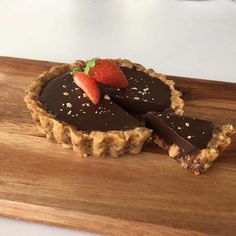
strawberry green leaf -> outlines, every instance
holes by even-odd
[[[93,60],[89,60],[86,64],[86,68],[85,66],[84,73],[87,74],[88,74],[91,68],[93,68],[96,64],[96,59],[91,59]]]
[[[81,70],[81,68],[79,67],[74,67],[72,70],[72,75],[74,76],[76,72],[82,71]]]

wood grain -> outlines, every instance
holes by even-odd
[[[181,169],[177,163],[166,156],[163,151],[154,145],[147,145],[142,154],[118,159],[78,159],[73,151],[63,149],[58,145],[49,143],[37,130],[23,101],[24,91],[35,77],[57,63],[4,57],[0,57],[0,214],[4,216],[96,232],[108,235],[200,235],[208,234],[236,235],[236,141],[235,136],[230,147],[207,173],[197,177]],[[186,113],[198,117],[207,118],[219,124],[230,122],[236,126],[236,84],[186,78],[170,76],[184,93],[186,101]]]

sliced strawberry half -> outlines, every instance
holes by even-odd
[[[79,87],[86,93],[89,98],[95,105],[99,103],[100,97],[101,96],[100,91],[95,80],[91,79],[89,75],[88,75],[83,72],[79,71],[75,71],[73,74],[73,77],[76,84]]]
[[[125,88],[129,86],[128,81],[120,68],[114,61],[106,59],[105,60],[101,59],[94,59],[92,60],[87,62],[84,72],[87,74],[89,74],[92,79],[104,84],[109,85],[113,87],[120,88]]]

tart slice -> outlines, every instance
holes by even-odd
[[[228,124],[218,127],[214,125],[209,121],[171,114],[168,112],[149,112],[143,116],[145,118],[147,127],[153,129],[155,133],[153,137],[155,142],[170,154],[168,155],[180,162],[182,167],[192,172],[196,175],[198,175],[207,170],[231,142],[230,138],[234,133],[235,131],[232,125]]]

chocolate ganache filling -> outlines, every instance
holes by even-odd
[[[171,95],[169,86],[159,79],[152,77],[144,72],[136,70],[135,68],[120,67],[127,79],[129,83],[129,87],[124,89],[120,89],[109,87],[101,84],[101,88],[103,92],[109,95],[112,99],[129,112],[132,112],[138,114],[145,113],[149,111],[163,111],[170,107],[171,101]]]
[[[59,120],[67,123],[72,125],[76,127],[80,130],[87,131],[100,131],[123,130],[130,130],[138,127],[142,127],[144,125],[134,118],[111,100],[109,96],[103,95],[100,100],[99,104],[95,105],[91,102],[87,96],[74,82],[71,74],[68,72],[54,78],[47,83],[43,89],[40,95],[40,101],[43,105],[44,109],[52,114]]]
[[[74,83],[72,76],[69,72],[58,76],[48,82],[43,89],[40,95],[40,100],[45,109],[54,115],[59,120],[75,126],[80,130],[87,131],[129,130],[137,127],[141,127],[144,125],[127,112],[129,112],[138,114],[150,111],[162,111],[169,107],[171,102],[170,97],[170,89],[165,83],[158,79],[154,78],[143,72],[139,71],[134,68],[120,67],[129,82],[129,87],[125,89],[120,89],[114,88],[104,85],[100,85],[103,95],[98,105],[94,105],[88,98],[84,92]]]
[[[209,121],[183,116],[174,115],[167,112],[160,113],[158,112],[149,112],[143,116],[146,121],[146,126],[152,129],[156,132],[159,137],[163,138],[168,145],[176,144],[180,150],[180,155],[187,155],[200,150],[206,148],[212,136],[214,125]]]

